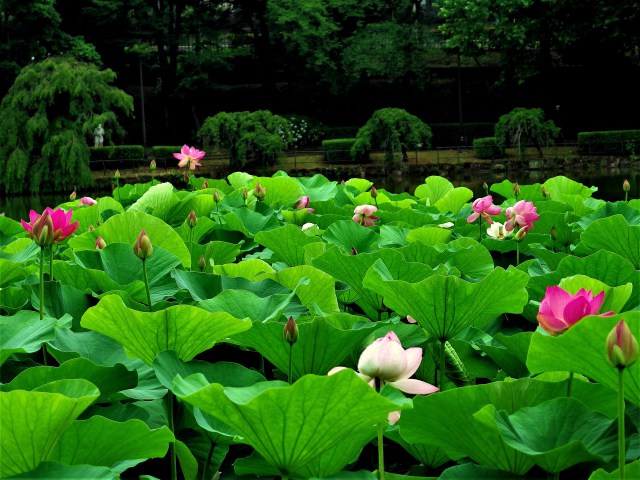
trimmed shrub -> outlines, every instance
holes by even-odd
[[[640,130],[619,130],[615,131],[606,131],[582,132],[578,133],[579,153],[585,155],[603,155],[633,155],[640,152]]]
[[[494,123],[463,123],[462,128],[466,142],[461,143],[460,136],[460,123],[451,123],[429,124],[433,133],[432,142],[434,147],[450,147],[454,146],[469,145],[474,139],[493,136],[494,132]]]
[[[355,138],[340,138],[338,139],[324,140],[322,143],[322,147],[325,157],[325,161],[331,163],[352,162],[354,159],[351,154],[351,150],[355,142]]]
[[[323,128],[323,134],[325,138],[330,139],[355,138],[360,127],[356,126],[335,126],[331,127],[325,126]]]
[[[160,159],[164,159],[173,158],[173,153],[180,153],[182,146],[153,146],[151,149],[151,158],[156,160]]]
[[[480,159],[488,159],[501,158],[504,154],[504,150],[499,146],[495,137],[486,137],[482,138],[478,138],[473,140],[473,147],[475,156]]]

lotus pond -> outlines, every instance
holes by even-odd
[[[640,338],[640,199],[627,200],[621,184],[619,202],[599,200],[597,189],[560,176],[532,185],[515,185],[506,180],[475,192],[433,175],[411,194],[376,190],[366,178],[335,183],[320,175],[295,179],[281,172],[265,178],[237,172],[224,179],[191,178],[189,190],[178,190],[168,183],[124,185],[105,197],[70,201],[23,219],[0,218],[0,425],[0,477],[80,479],[389,479],[594,479],[640,478],[640,366],[636,338]]]

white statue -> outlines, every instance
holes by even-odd
[[[104,129],[102,128],[102,124],[98,124],[98,126],[94,131],[94,146],[97,147],[101,147],[103,146],[104,134]]]

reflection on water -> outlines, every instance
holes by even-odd
[[[636,170],[624,173],[619,170],[611,170],[595,174],[591,173],[570,177],[589,187],[596,186],[598,190],[593,197],[609,201],[623,200],[622,182],[627,178],[632,187],[628,198],[640,198],[640,173]],[[37,196],[22,196],[0,197],[0,213],[4,212],[7,216],[16,220],[23,219],[27,220],[30,209],[41,212],[48,206],[52,208],[60,204],[68,201],[68,194],[49,194]],[[519,173],[515,176],[502,173],[488,173],[481,178],[475,178],[470,175],[459,175],[448,179],[457,187],[466,187],[472,190],[475,196],[485,195],[481,185],[486,182],[490,185],[507,179],[513,182],[517,181],[521,184],[543,183],[550,176],[538,171],[527,171]],[[407,192],[413,194],[418,185],[424,182],[424,176],[406,175],[400,177],[391,176],[389,177],[369,178],[377,188],[382,188],[394,193]],[[88,194],[94,198],[108,194],[105,192],[93,192]]]

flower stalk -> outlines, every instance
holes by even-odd
[[[618,368],[618,456],[619,478],[620,480],[624,480],[625,476],[625,455],[626,451],[625,446],[625,426],[624,421],[625,411],[624,388],[624,367],[622,368]]]
[[[174,396],[172,392],[168,391],[166,399],[167,401],[167,411],[169,428],[175,437],[174,420],[174,400]],[[171,466],[171,480],[177,480],[177,459],[175,445],[175,440],[169,444],[169,451]]]

